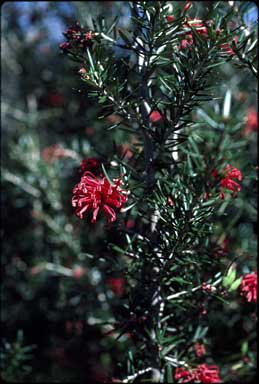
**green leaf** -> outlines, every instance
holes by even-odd
[[[116,16],[112,24],[108,30],[107,30],[106,34],[109,35],[112,31],[116,25],[118,20],[118,16]]]
[[[87,53],[91,69],[94,73],[95,69],[95,68],[91,53],[90,52],[89,48],[87,48]]]
[[[226,288],[228,288],[234,281],[236,277],[236,270],[231,266],[228,271],[227,275],[223,278],[223,286]]]
[[[242,280],[242,278],[240,278],[238,279],[232,283],[229,289],[229,292],[235,291],[239,286]]]
[[[161,354],[162,356],[166,356],[172,349],[176,347],[176,346],[175,344],[171,344],[167,346],[161,351]]]
[[[166,376],[167,378],[166,382],[169,383],[173,383],[173,376],[172,369],[171,365],[167,365],[167,371]]]
[[[246,340],[242,343],[241,350],[243,356],[247,355],[248,351],[248,343]]]
[[[126,44],[128,46],[132,46],[132,44],[131,37],[127,34],[121,30],[118,30],[119,34]]]
[[[111,180],[103,164],[102,165],[102,169],[106,178],[107,178],[110,184],[113,185],[114,184]]]

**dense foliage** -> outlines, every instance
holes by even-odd
[[[198,382],[211,383],[235,381],[251,382],[256,376],[256,317],[257,283],[256,263],[257,123],[256,99],[257,95],[257,29],[254,4],[249,2],[174,2],[142,1],[134,2],[37,2],[27,12],[17,3],[6,3],[2,9],[3,38],[2,159],[3,276],[2,293],[2,324],[5,336],[1,349],[2,378],[8,382],[80,382],[87,379],[99,382]],[[63,30],[63,34],[58,37],[55,28]]]

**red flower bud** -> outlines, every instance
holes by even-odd
[[[183,12],[187,12],[188,9],[192,6],[192,2],[190,1],[186,3],[183,9],[185,11]]]
[[[159,122],[162,118],[162,117],[159,111],[156,110],[152,112],[151,113],[149,117],[149,120],[154,123]]]
[[[174,19],[174,16],[170,15],[166,17],[168,23],[169,22],[170,23],[174,21],[175,17]]]

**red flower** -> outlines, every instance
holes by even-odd
[[[189,28],[191,27],[195,29],[195,32],[206,37],[208,37],[208,31],[206,26],[202,20],[198,19],[189,19],[186,24],[185,26]]]
[[[220,181],[221,188],[222,187],[227,188],[229,190],[233,192],[239,192],[241,189],[240,185],[236,182],[229,178],[225,178]]]
[[[114,293],[114,294],[119,296],[123,295],[125,286],[125,282],[123,278],[109,278],[107,281],[107,283]]]
[[[91,41],[94,39],[95,35],[92,31],[88,31],[84,28],[83,28],[78,24],[75,25],[68,28],[65,32],[63,32],[64,36],[68,39],[70,43],[62,43],[64,44],[60,46],[61,49],[66,50],[69,48],[75,47],[84,48],[91,47],[93,42]],[[70,45],[65,45],[65,44],[69,44]]]
[[[251,133],[252,132],[256,132],[258,129],[258,119],[257,112],[255,109],[251,108],[250,110],[249,108],[246,118],[246,123],[245,127],[243,131],[243,133],[245,136]]]
[[[111,184],[106,177],[98,178],[94,176],[90,171],[85,172],[80,181],[73,189],[72,206],[76,208],[76,215],[81,219],[83,219],[83,214],[88,210],[93,210],[93,214],[91,222],[95,224],[97,215],[100,209],[101,208],[108,222],[110,223],[116,221],[116,215],[115,210],[111,207],[121,208],[123,204],[127,202],[129,192],[121,189],[120,186],[123,182],[119,179],[114,179],[115,184]]]
[[[195,353],[197,357],[201,357],[206,353],[206,349],[204,345],[205,344],[203,344],[196,342],[194,345],[194,347]]]
[[[221,50],[228,55],[231,56],[235,55],[235,53],[231,47],[228,43],[224,43],[220,45]]]
[[[250,273],[252,274],[247,274],[243,276],[242,281],[240,287],[242,297],[243,296],[245,296],[246,300],[249,302],[257,302],[257,274],[255,273]]]
[[[209,366],[206,364],[202,364],[197,366],[193,373],[194,373],[195,380],[202,383],[220,383],[221,381],[219,377],[219,370],[217,366]]]
[[[227,165],[223,170],[224,173],[226,178],[230,178],[231,179],[235,178],[239,180],[240,181],[242,181],[242,175],[241,171],[236,168],[234,168],[229,164],[227,164]]]
[[[151,113],[149,117],[150,121],[154,123],[159,122],[162,118],[162,117],[159,111],[155,111],[151,112]]]
[[[221,173],[221,177],[217,169],[212,172],[212,176],[217,179],[221,178],[220,182],[220,186],[221,188],[225,188],[231,191],[232,192],[232,197],[236,197],[238,192],[241,190],[241,186],[235,181],[232,179],[238,179],[236,180],[242,181],[243,177],[241,171],[236,168],[232,167],[229,163],[223,170]],[[223,191],[221,189],[219,197],[223,200],[225,196]]]
[[[182,368],[177,368],[176,371],[175,375],[175,379],[178,380],[180,379],[180,383],[196,382],[203,383],[220,383],[221,381],[219,377],[219,370],[217,366],[209,366],[206,364],[202,364],[197,366],[197,368],[187,370]]]
[[[168,23],[169,22],[170,23],[174,21],[175,17],[174,19],[174,16],[170,15],[166,17]]]
[[[176,368],[175,375],[175,379],[177,380],[181,380],[178,382],[183,383],[187,383],[193,381],[193,376],[192,371],[184,369],[185,368]]]
[[[80,172],[91,171],[95,170],[100,167],[101,163],[102,162],[98,159],[94,158],[86,158],[88,159],[83,159],[80,165]]]

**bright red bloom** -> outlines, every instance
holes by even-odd
[[[235,178],[240,181],[242,181],[242,175],[241,171],[236,168],[233,167],[229,164],[227,164],[227,165],[223,170],[225,177],[228,178],[232,179]]]
[[[181,383],[196,382],[203,383],[220,383],[221,381],[219,377],[219,370],[217,366],[209,366],[206,364],[202,364],[197,366],[197,368],[187,370],[182,368],[178,368],[176,369],[175,378],[177,380]]]
[[[114,294],[119,296],[123,295],[125,287],[125,282],[123,278],[109,278],[107,281],[107,283],[111,289],[114,293]]]
[[[155,111],[151,112],[151,113],[149,117],[150,121],[154,123],[159,122],[162,118],[162,116],[159,111]]]
[[[175,378],[177,381],[178,379],[180,383],[187,383],[193,381],[193,377],[194,378],[191,370],[187,370],[183,368],[176,368],[175,374]]]
[[[95,224],[97,215],[100,209],[102,210],[108,222],[110,223],[116,221],[116,214],[114,208],[121,208],[127,201],[129,192],[121,189],[120,186],[122,182],[119,178],[113,180],[115,184],[111,184],[106,177],[96,178],[91,172],[87,171],[81,178],[80,182],[73,188],[72,206],[76,208],[76,215],[81,219],[83,219],[83,214],[88,210],[93,210],[93,214],[91,222]]]
[[[230,164],[226,164],[228,165],[220,172],[217,170],[212,171],[212,176],[217,179],[220,179],[220,174],[221,174],[220,186],[221,188],[225,188],[234,193],[232,193],[232,197],[236,197],[238,192],[241,190],[241,186],[235,181],[232,179],[237,179],[238,181],[242,181],[243,177],[241,171],[236,168],[232,167]],[[224,192],[221,190],[219,195],[221,199],[224,199]]]
[[[206,349],[204,345],[205,344],[202,344],[198,342],[197,341],[194,345],[194,347],[195,353],[197,357],[201,357],[206,353]]]
[[[252,132],[256,132],[258,129],[258,119],[257,112],[255,109],[251,108],[250,110],[249,108],[246,118],[246,124],[244,129],[243,132],[245,136],[251,133]]]
[[[243,296],[245,296],[246,300],[249,302],[257,302],[257,274],[255,273],[250,273],[252,274],[247,274],[243,276],[242,281],[240,287],[242,297]]]
[[[98,159],[94,158],[86,158],[88,159],[83,159],[80,165],[80,172],[91,171],[95,170],[100,167],[101,163],[102,162]]]
[[[231,191],[235,193],[235,192],[239,192],[241,189],[240,185],[236,182],[230,178],[225,178],[220,181],[220,183],[221,187],[226,188]]]
[[[206,364],[200,364],[202,365],[198,365],[196,369],[194,371],[194,376],[196,381],[203,383],[220,383],[221,381],[219,377],[219,370],[217,366],[209,366]]]

